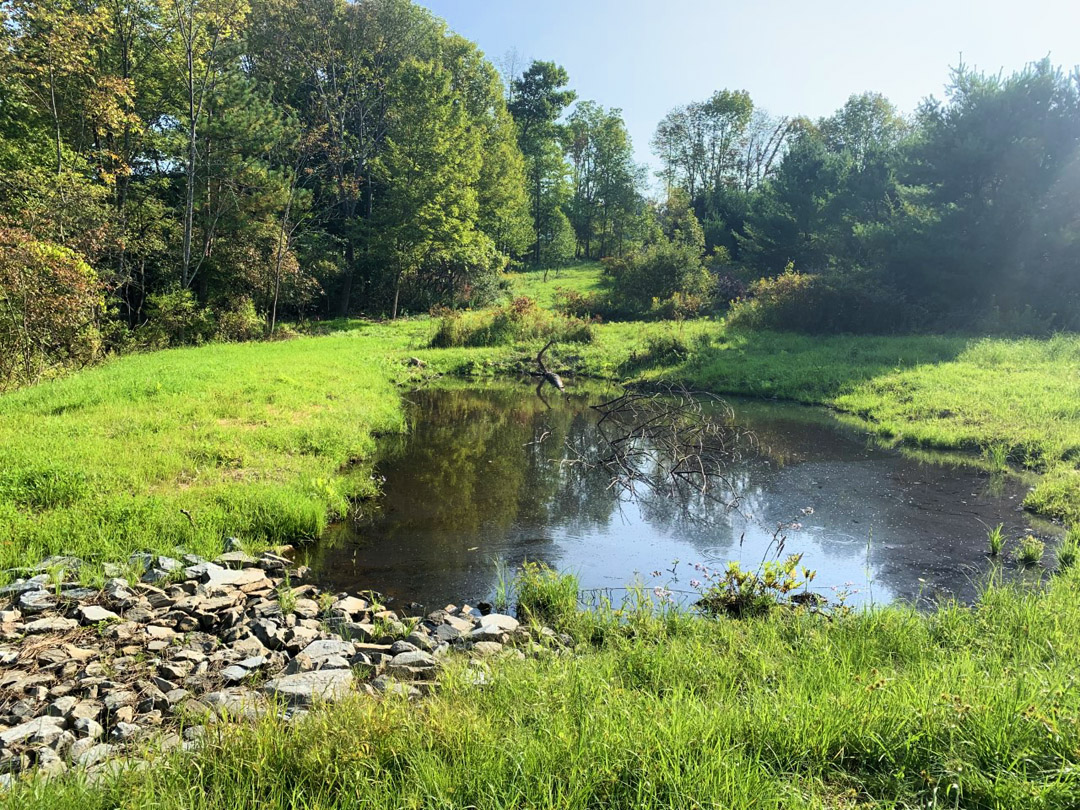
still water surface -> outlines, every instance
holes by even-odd
[[[803,563],[817,571],[814,589],[833,599],[837,590],[847,590],[849,604],[952,595],[970,601],[990,565],[986,555],[986,527],[1004,523],[1010,537],[1029,530],[1052,535],[1054,528],[1019,510],[1027,487],[1016,481],[994,482],[976,469],[945,463],[924,463],[874,444],[823,410],[788,404],[731,400],[737,423],[751,429],[757,441],[730,472],[741,499],[737,510],[698,498],[676,499],[646,493],[638,498],[621,497],[606,472],[566,462],[575,455],[567,448],[598,445],[595,405],[613,392],[580,386],[564,397],[551,393],[541,400],[530,385],[500,383],[489,386],[421,390],[409,395],[410,433],[385,440],[377,471],[385,478],[384,495],[353,519],[334,527],[305,556],[323,584],[343,590],[375,589],[401,602],[416,602],[430,607],[492,598],[497,582],[496,559],[514,567],[528,558],[578,575],[585,590],[610,589],[617,600],[628,582],[669,587],[678,599],[696,576],[695,563],[722,569],[730,559],[754,567],[774,553],[770,546],[777,523],[800,522],[801,528],[787,532],[786,552],[803,552]]]

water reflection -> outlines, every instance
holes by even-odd
[[[946,593],[970,600],[986,567],[984,527],[1002,522],[1013,535],[1032,526],[1032,519],[1019,509],[1025,488],[1013,481],[991,491],[986,477],[968,468],[919,463],[896,452],[878,449],[823,411],[785,404],[736,402],[736,420],[757,435],[757,451],[744,456],[730,473],[741,499],[735,511],[708,499],[688,494],[678,500],[639,491],[637,498],[623,497],[604,471],[575,463],[568,449],[597,446],[596,414],[588,407],[610,392],[577,388],[566,396],[549,396],[550,409],[528,385],[500,385],[424,390],[410,395],[411,433],[387,441],[378,469],[386,478],[384,496],[355,519],[335,527],[307,555],[323,583],[341,589],[376,589],[398,599],[432,605],[491,597],[495,586],[495,558],[514,566],[529,558],[577,573],[586,589],[619,589],[640,575],[649,585],[668,584],[675,592],[686,588],[696,562],[722,566],[733,558],[754,566],[772,552],[776,524],[799,521],[803,528],[787,533],[787,550],[804,552],[804,562],[817,570],[816,589],[830,596],[832,588],[848,588],[853,602]],[[1035,531],[1052,532],[1052,526],[1038,524]]]

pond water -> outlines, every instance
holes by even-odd
[[[609,590],[616,601],[629,583],[668,587],[676,598],[691,599],[696,564],[722,569],[731,559],[753,568],[775,555],[774,532],[778,523],[801,523],[787,532],[784,553],[802,552],[804,564],[818,572],[812,588],[834,601],[838,591],[848,591],[847,604],[951,596],[969,602],[991,564],[986,555],[986,528],[1002,522],[1011,538],[1029,530],[1046,537],[1056,530],[1019,509],[1027,487],[1014,479],[998,481],[967,465],[923,462],[876,445],[857,430],[844,426],[827,411],[790,404],[730,400],[737,424],[752,431],[755,446],[734,463],[729,477],[740,497],[737,509],[691,495],[675,497],[639,490],[635,498],[620,493],[607,471],[569,462],[578,455],[569,448],[597,448],[602,442],[593,405],[612,395],[611,390],[574,386],[565,398],[550,389],[543,399],[527,383],[423,390],[409,394],[410,433],[385,439],[377,471],[384,478],[384,493],[303,553],[323,584],[341,590],[377,590],[401,603],[414,602],[430,607],[492,598],[498,581],[497,560],[513,568],[528,559],[576,573],[587,592]]]

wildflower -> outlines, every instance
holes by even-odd
[[[654,577],[660,577],[662,572],[658,570],[655,570],[651,572],[651,576]]]
[[[689,583],[691,587],[696,589],[701,587],[702,584],[700,580],[695,579],[691,579]]]

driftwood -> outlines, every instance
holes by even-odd
[[[548,349],[554,344],[555,340],[549,340],[536,356],[536,360],[539,370],[533,374],[542,378],[541,383],[541,388],[544,381],[548,382],[560,391],[565,392],[564,384],[560,376],[548,368],[544,362],[543,356]]]

